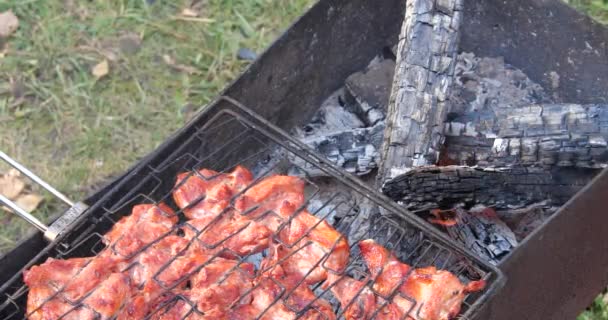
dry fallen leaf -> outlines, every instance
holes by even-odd
[[[184,8],[181,13],[181,16],[186,17],[197,17],[199,16],[199,12],[191,8]]]
[[[23,209],[28,212],[31,212],[37,208],[42,201],[44,197],[34,194],[23,194],[18,197],[15,201],[16,204]]]
[[[189,74],[200,74],[201,72],[196,68],[192,66],[177,63],[172,57],[166,54],[164,55],[163,56],[163,61],[169,66],[176,70],[188,73]]]
[[[20,173],[15,169],[11,169],[6,173],[0,176],[0,193],[9,199],[12,200],[16,199],[20,193],[24,190],[25,184],[20,178]]]
[[[92,68],[92,74],[98,79],[99,79],[107,75],[109,71],[109,65],[108,60],[105,59],[99,63]]]
[[[43,200],[43,197],[30,191],[26,191],[26,183],[23,177],[19,171],[15,169],[12,169],[7,172],[0,175],[0,193],[9,199],[14,201],[17,205],[26,211],[30,212],[36,209]],[[10,212],[8,208],[0,206],[1,209]]]
[[[9,36],[18,28],[19,22],[19,21],[16,15],[10,10],[5,12],[0,13],[0,38],[5,38]]]

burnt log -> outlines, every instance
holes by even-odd
[[[600,171],[595,169],[562,168],[558,170],[549,171],[542,168],[526,167],[513,167],[496,169],[462,166],[450,166],[440,167],[435,166],[415,168],[385,183],[382,188],[383,193],[413,211],[422,211],[435,208],[450,209],[460,204],[470,206],[480,204],[493,207],[498,210],[504,210],[516,208],[522,208],[532,204],[544,201],[548,201],[550,205],[559,206],[569,200],[572,196],[589,182]]]
[[[378,182],[381,183],[413,167],[435,163],[439,155],[439,151],[443,141],[443,125],[447,111],[449,95],[453,79],[459,36],[459,28],[462,15],[462,0],[413,0],[407,2],[405,17],[398,44],[396,66],[387,116],[385,135],[381,151],[383,161],[379,173]]]
[[[457,164],[479,165],[485,167],[502,167],[515,164],[524,166],[602,168],[608,166],[608,105],[546,104],[539,104],[512,109],[509,114],[498,117],[490,112],[480,112],[462,116],[458,119],[446,123],[444,133],[446,135],[445,156]]]

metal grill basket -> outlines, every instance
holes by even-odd
[[[77,257],[90,257],[110,252],[126,261],[136,261],[122,264],[120,271],[124,273],[139,267],[137,258],[156,245],[172,236],[184,239],[184,234],[195,234],[179,252],[165,261],[148,281],[160,287],[164,298],[147,314],[147,318],[158,318],[180,307],[182,319],[195,319],[206,314],[188,292],[191,278],[206,267],[229,256],[234,263],[214,285],[221,285],[233,272],[245,277],[252,277],[252,273],[243,271],[245,266],[254,266],[254,276],[274,267],[264,262],[270,250],[248,254],[236,252],[224,246],[231,239],[237,239],[248,226],[246,225],[214,242],[204,241],[198,235],[207,232],[222,232],[217,218],[204,226],[193,225],[173,201],[172,193],[184,181],[175,181],[179,173],[190,172],[183,180],[195,178],[210,181],[217,177],[201,175],[200,169],[209,169],[222,173],[229,173],[238,165],[249,169],[254,175],[253,183],[238,194],[233,195],[226,211],[235,210],[235,201],[247,190],[266,178],[275,175],[295,175],[305,182],[305,202],[297,212],[307,211],[329,223],[347,239],[350,249],[350,258],[345,270],[332,270],[327,261],[334,247],[314,263],[316,267],[341,277],[351,277],[359,281],[367,281],[367,288],[372,288],[374,280],[370,278],[357,245],[363,239],[373,239],[392,251],[399,260],[415,268],[431,266],[452,272],[464,283],[482,279],[488,283],[484,290],[467,296],[458,319],[467,319],[504,284],[504,279],[496,268],[471,255],[414,215],[406,212],[359,180],[336,168],[284,133],[233,99],[222,97],[219,101],[201,112],[195,121],[198,125],[194,133],[181,141],[171,141],[176,147],[168,154],[153,154],[67,228],[18,274],[0,288],[0,319],[21,319],[32,315],[25,314],[28,287],[23,284],[23,271],[45,262],[47,258],[66,259]],[[175,217],[179,222],[157,238],[142,244],[134,250],[124,253],[114,245],[104,246],[104,235],[122,218],[129,215],[135,205],[166,203],[174,212],[162,212],[169,217]],[[294,289],[268,276],[272,286],[279,289],[272,303],[257,315],[256,319],[262,318],[274,305],[282,304],[297,316],[324,315],[319,309],[320,298],[329,302],[338,318],[343,317],[348,306],[341,306],[328,288],[320,283],[310,286],[316,297],[305,305],[294,306],[287,302]],[[76,314],[91,314],[100,319],[106,317],[88,304],[87,297],[94,295],[99,285],[73,300],[65,291],[67,286],[57,288],[46,303],[59,300],[70,306],[60,319],[73,319]],[[171,268],[194,245],[213,252],[205,261],[200,261],[177,279],[165,282],[163,273]],[[287,257],[307,249],[308,244],[301,238],[292,243],[281,243],[280,233],[292,222],[274,212],[267,212],[263,215],[275,215],[282,223],[270,238],[290,251]],[[264,281],[258,281],[254,286],[242,294],[238,301],[246,301]],[[313,178],[306,173],[310,170],[323,170],[330,178]],[[75,278],[93,262],[87,260],[76,273]],[[400,293],[396,291],[391,297],[381,297],[387,302]],[[416,306],[417,302],[412,297],[402,296]],[[413,313],[403,318],[418,318]]]

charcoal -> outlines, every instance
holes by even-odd
[[[455,216],[456,225],[446,227],[449,236],[462,244],[470,250],[491,263],[496,264],[517,246],[518,242],[515,234],[508,225],[499,218],[494,211],[484,206],[477,206],[468,211],[462,208],[453,208]]]
[[[336,165],[343,168],[349,172],[358,175],[364,175],[368,174],[378,166],[379,160],[379,154],[377,149],[381,142],[384,130],[384,124],[380,123],[373,127],[365,128],[360,128],[330,133],[320,136],[315,136],[302,139],[302,141]],[[303,167],[310,176],[324,176],[327,174],[320,170],[314,170],[311,168],[305,168],[308,166],[305,162],[298,158],[293,159],[295,165]]]
[[[345,131],[357,128],[362,128],[366,125],[361,121],[357,115],[351,112],[341,105],[343,104],[342,98],[345,94],[344,89],[339,89],[327,98],[313,117],[311,121],[305,126],[297,130],[294,135],[302,140],[311,137],[317,137],[341,131]]]
[[[439,3],[432,0],[407,1],[405,17],[400,36],[395,72],[386,120],[386,137],[382,144],[381,153],[383,161],[379,173],[379,183],[383,182],[413,167],[435,163],[439,157],[439,151],[443,142],[443,126],[448,110],[450,92],[453,80],[459,37],[459,25],[462,13],[460,9],[462,5],[461,0],[444,0]]]
[[[391,60],[383,60],[380,62],[371,64],[366,70],[354,74],[348,77],[345,82],[346,94],[345,98],[351,111],[359,116],[367,126],[372,126],[383,120],[384,120],[389,98],[395,67],[395,62]]]

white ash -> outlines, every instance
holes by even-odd
[[[331,94],[322,104],[309,123],[303,127],[294,129],[293,135],[335,164],[350,173],[360,176],[368,175],[379,166],[380,156],[378,149],[382,141],[384,133],[384,114],[390,92],[394,62],[376,56],[364,71],[355,73],[346,80],[350,82],[351,88],[344,87]],[[314,176],[328,176],[325,172],[311,168],[303,168],[310,174]],[[306,167],[306,163],[294,158],[294,165]],[[368,106],[362,109],[361,105]],[[374,85],[367,83],[372,81]]]
[[[450,99],[451,103],[450,112],[443,131],[446,136],[482,136],[486,138],[495,138],[498,130],[496,119],[503,119],[515,113],[518,108],[524,108],[533,104],[546,103],[552,102],[550,97],[539,84],[534,82],[522,71],[506,63],[502,57],[477,57],[472,53],[460,53],[458,57],[455,72],[455,80]]]
[[[309,137],[318,137],[346,130],[351,130],[357,128],[363,128],[365,123],[356,115],[346,110],[343,106],[344,89],[342,88],[333,93],[325,100],[311,120],[307,125],[301,128],[296,128],[293,135],[301,140],[304,140]]]
[[[384,132],[384,124],[382,123],[372,127],[364,128],[358,128],[330,133],[320,136],[313,136],[302,139],[303,142],[311,147],[329,160],[334,164],[342,168],[348,172],[360,176],[368,174],[378,167],[380,159],[380,154],[377,149],[382,140]],[[291,161],[296,165],[306,169],[309,175],[316,176],[327,176],[326,172],[320,170],[314,166],[299,158],[295,158]]]

